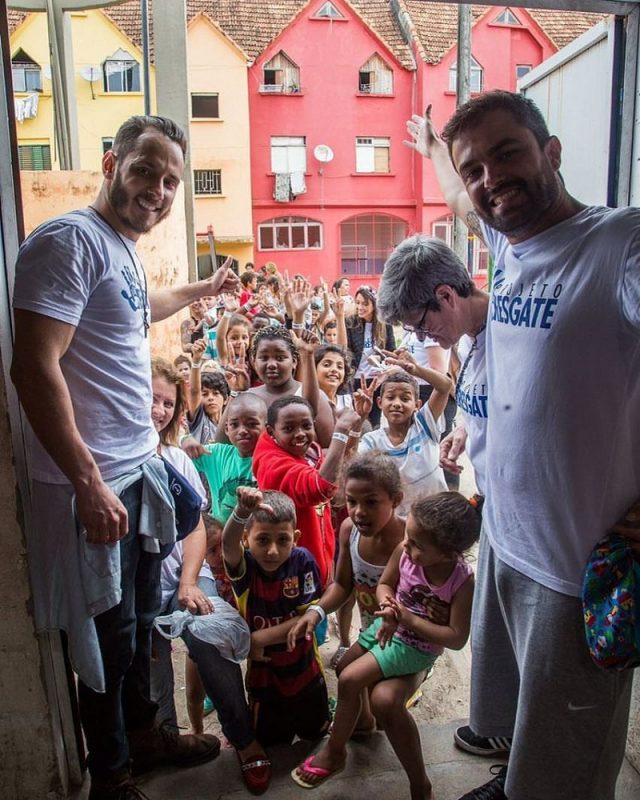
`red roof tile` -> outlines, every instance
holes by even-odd
[[[430,64],[437,64],[457,41],[457,25],[458,5],[453,3],[427,2],[423,0],[404,0],[404,4],[412,19],[422,50],[423,59]],[[536,9],[526,9],[555,46],[560,49],[575,39],[607,16],[606,14]],[[486,5],[472,5],[473,25],[490,9],[494,7],[497,16],[503,8]],[[517,15],[519,9],[515,8],[513,12]]]

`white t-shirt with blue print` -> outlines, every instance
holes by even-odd
[[[433,494],[448,489],[439,462],[439,441],[444,428],[444,415],[436,422],[427,403],[415,413],[404,441],[398,445],[392,443],[389,437],[387,428],[382,427],[363,435],[357,452],[363,452],[377,448],[394,458],[400,472],[404,497],[396,512],[401,516],[406,517],[412,504],[419,496]]]
[[[487,381],[489,386],[486,458],[487,501],[483,513],[486,533],[499,559],[539,583],[563,594],[579,596],[585,564],[593,546],[640,495],[640,209],[589,207],[544,232],[513,246],[493,229],[483,226],[484,237],[494,258],[495,270],[486,340]]]
[[[90,209],[82,209],[50,220],[37,228],[21,246],[17,262],[13,305],[15,309],[27,310],[75,326],[72,342],[60,363],[72,400],[76,425],[105,479],[115,478],[137,467],[153,455],[159,439],[151,421],[152,402],[149,339],[144,328],[146,295],[143,268],[135,252],[135,242],[118,237],[106,222]],[[68,483],[67,479],[30,431],[29,453],[32,477],[50,483]],[[145,316],[149,320],[148,303]]]

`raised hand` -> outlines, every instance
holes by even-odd
[[[267,504],[263,503],[263,494],[259,489],[246,486],[240,486],[236,490],[237,505],[239,516],[247,517],[257,509],[261,508],[272,513],[272,508]]]
[[[353,395],[354,409],[362,421],[368,418],[373,406],[373,397],[376,385],[374,378],[367,385],[367,379],[363,376],[361,380],[361,388],[356,391]]]
[[[225,310],[232,313],[236,313],[240,307],[238,294],[234,292],[227,292],[220,296],[224,304]]]
[[[332,293],[332,303],[334,312],[336,316],[344,316],[345,312],[345,302],[343,297],[341,296],[334,290]]]
[[[344,408],[338,414],[336,419],[335,432],[344,433],[348,434],[353,429],[359,430],[362,420],[359,414],[354,409]]]
[[[408,373],[414,375],[418,364],[412,354],[405,349],[401,348],[393,352],[382,350],[385,359],[384,364],[390,366],[400,367]]]
[[[238,356],[234,363],[229,362],[222,365],[225,372],[225,377],[229,386],[230,390],[239,392],[248,390],[250,386],[250,377],[249,368],[246,361],[246,344],[241,342]]]
[[[239,278],[232,269],[233,257],[228,257],[220,268],[216,270],[211,277],[199,282],[203,289],[203,296],[216,296],[226,292],[234,292],[238,286],[239,282]]]
[[[200,363],[202,359],[203,354],[206,348],[207,344],[204,338],[200,338],[192,346],[192,364],[195,365]]]
[[[314,353],[320,343],[318,336],[312,331],[305,329],[296,332],[292,331],[292,337],[295,345],[300,352]]]
[[[424,117],[413,115],[411,119],[407,121],[406,126],[407,132],[411,139],[410,141],[404,139],[403,143],[415,150],[426,158],[432,158],[433,148],[445,145],[434,126],[431,117],[432,104],[428,104]]]
[[[298,278],[293,281],[292,288],[290,295],[290,301],[292,317],[303,314],[306,310],[311,302],[312,292],[311,286],[309,282],[302,278]]]

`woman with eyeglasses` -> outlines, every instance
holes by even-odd
[[[369,379],[380,372],[374,361],[377,357],[376,348],[393,352],[396,346],[393,327],[378,318],[376,312],[376,292],[372,287],[360,286],[355,295],[356,313],[348,317],[342,322],[341,317],[337,316],[339,328],[339,343],[347,346],[352,355],[353,363],[356,367],[354,378],[355,390],[362,388],[362,379]],[[380,409],[376,401],[377,393],[368,420],[375,429],[380,424]]]

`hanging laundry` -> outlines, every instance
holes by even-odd
[[[274,190],[273,196],[275,201],[284,203],[288,202],[292,199],[291,190],[291,173],[280,173],[275,175]]]
[[[295,171],[291,173],[291,193],[294,197],[306,192],[305,176],[303,171]]]

